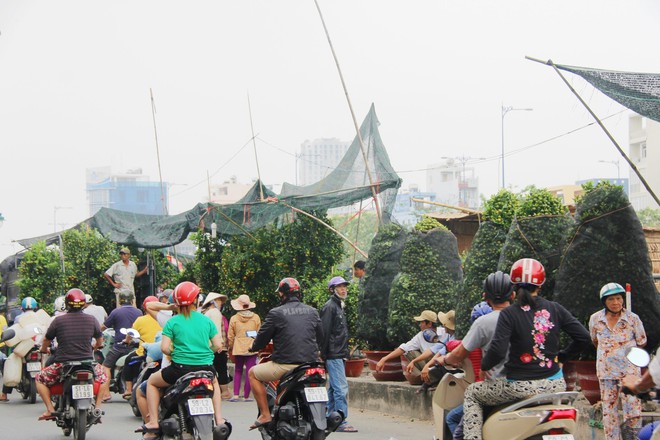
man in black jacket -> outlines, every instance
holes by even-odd
[[[347,403],[348,385],[345,374],[344,359],[349,356],[348,339],[348,329],[346,317],[344,311],[344,300],[346,299],[348,282],[343,277],[334,277],[329,281],[328,288],[332,296],[323,307],[320,313],[324,337],[321,349],[321,356],[325,362],[329,378],[329,383],[327,408],[328,414],[334,411],[341,411],[345,417],[343,423],[337,428],[337,432],[356,432],[358,430],[347,424],[348,407]]]
[[[300,284],[293,278],[285,278],[280,282],[276,291],[280,297],[282,302],[280,306],[274,308],[269,311],[251,347],[250,352],[257,352],[261,350],[272,340],[273,344],[273,353],[270,362],[259,364],[251,368],[248,375],[252,391],[259,410],[260,415],[250,429],[254,429],[267,424],[272,420],[267,401],[266,390],[264,383],[279,379],[287,372],[303,363],[314,362],[318,360],[319,342],[323,340],[321,321],[317,310],[302,303],[299,298],[300,294]]]

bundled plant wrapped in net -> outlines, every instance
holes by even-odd
[[[381,228],[372,241],[366,267],[366,273],[360,284],[359,291],[357,331],[357,336],[368,343],[369,348],[387,350],[393,348],[393,344],[388,341],[385,327],[388,317],[388,309],[390,290],[394,278],[400,271],[400,260],[407,234],[405,230],[399,225],[392,223]]]
[[[482,300],[483,286],[484,279],[491,273],[497,270],[500,251],[505,241],[507,234],[504,225],[488,221],[482,223],[473,240],[472,245],[466,257],[464,268],[464,281],[461,288],[457,293],[455,302],[457,337],[461,338],[466,334],[470,326],[470,314],[473,307]]]
[[[569,228],[573,222],[561,200],[545,189],[530,187],[523,196],[521,204],[509,229],[506,241],[501,251],[498,266],[498,270],[508,273],[513,263],[522,258],[534,258],[542,263],[546,271],[546,280],[540,294],[551,300],[555,282],[555,274],[560,262],[562,242]]]
[[[563,240],[573,221],[568,215],[559,215],[551,216],[544,216],[521,218],[514,219],[501,252],[498,264],[498,270],[508,273],[514,262],[522,258],[534,258],[542,263],[546,271],[546,280],[542,287],[541,295],[552,300],[555,283],[555,275],[561,259],[561,252]]]
[[[591,314],[603,307],[599,299],[600,287],[609,282],[616,282],[624,286],[630,282],[632,289],[632,311],[641,318],[648,337],[647,349],[655,349],[660,341],[660,299],[653,281],[652,268],[641,223],[621,187],[601,182],[597,186],[585,185],[586,194],[577,202],[576,222],[567,236],[563,255],[556,278],[554,299],[563,305],[581,321],[586,325]]]
[[[415,230],[410,232],[404,246],[401,258],[401,271],[395,278],[390,292],[387,334],[388,340],[395,344],[399,344],[408,340],[419,331],[418,323],[412,319],[424,310],[441,311],[446,312],[454,308],[455,293],[462,283],[463,276],[456,237],[443,226],[438,223],[436,228],[426,231]]]

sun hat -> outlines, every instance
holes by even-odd
[[[224,302],[228,300],[228,296],[223,294],[221,294],[214,292],[209,292],[205,299],[202,305],[206,305],[210,303],[216,299],[222,299],[223,301]]]
[[[430,310],[424,310],[419,316],[412,318],[416,321],[429,321],[434,323],[437,322],[437,317],[436,313]]]
[[[442,312],[438,312],[438,318],[441,324],[445,327],[451,330],[455,330],[455,311],[453,309],[446,313],[446,314]]]
[[[231,305],[233,309],[238,311],[251,309],[256,307],[256,304],[253,302],[251,302],[249,296],[245,294],[241,294],[237,299],[231,301]]]

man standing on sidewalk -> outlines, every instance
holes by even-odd
[[[344,414],[345,418],[342,424],[337,428],[336,432],[356,432],[358,431],[347,423],[348,409],[347,399],[348,391],[348,384],[345,373],[344,359],[349,356],[347,320],[344,311],[344,301],[347,295],[348,281],[341,277],[334,277],[329,281],[328,288],[332,296],[322,308],[320,314],[324,337],[321,346],[321,357],[325,361],[329,379],[327,415],[334,411],[339,411]]]

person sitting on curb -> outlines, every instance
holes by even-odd
[[[419,322],[420,330],[410,341],[402,344],[397,348],[379,360],[376,366],[376,371],[379,372],[383,371],[386,362],[394,359],[398,359],[401,355],[405,355],[410,361],[435,344],[428,342],[424,337],[423,332],[427,329],[431,329],[437,332],[437,317],[436,313],[430,310],[424,310],[420,315],[413,318],[414,320]],[[420,374],[420,370],[415,366],[413,370],[416,374]]]
[[[424,369],[426,361],[436,355],[447,354],[447,344],[450,340],[454,340],[455,324],[455,311],[451,309],[448,313],[438,312],[438,318],[443,327],[444,331],[443,335],[438,337],[434,344],[410,362],[405,370],[411,375],[415,369],[419,369],[420,364]],[[433,369],[429,379],[425,380],[421,387],[415,392],[418,394],[424,393],[439,382],[446,371],[443,369]]]

